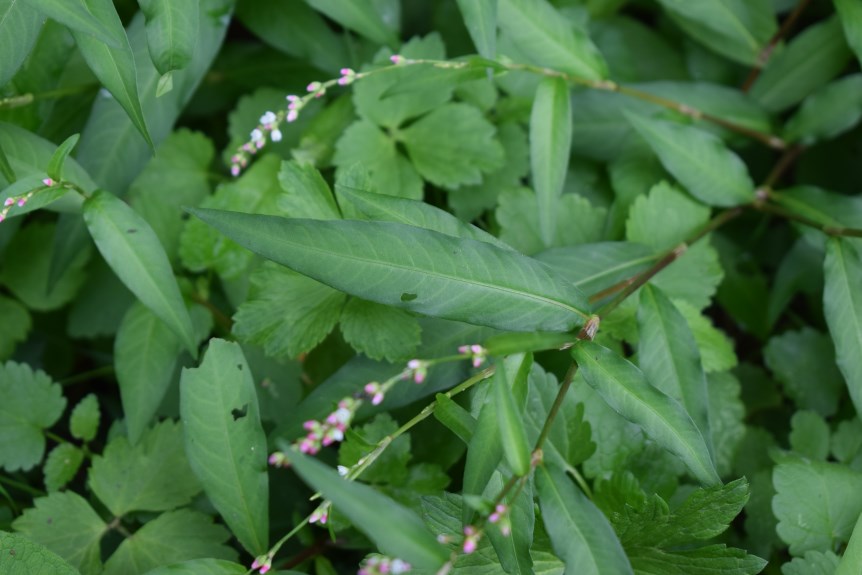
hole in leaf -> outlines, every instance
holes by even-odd
[[[246,416],[248,409],[248,404],[246,403],[240,408],[235,408],[230,411],[234,421],[236,421]]]
[[[400,299],[403,302],[408,302],[417,299],[418,295],[414,293],[405,292],[401,294]]]

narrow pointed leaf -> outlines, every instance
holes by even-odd
[[[493,59],[496,54],[497,20],[498,0],[486,0],[479,2],[472,0],[458,0],[458,6],[470,36],[480,55],[486,58]]]
[[[305,0],[310,6],[334,20],[345,27],[351,29],[377,43],[394,47],[398,43],[396,35],[386,24],[375,8],[374,3],[370,0],[353,0],[346,2],[339,0]]]
[[[562,78],[547,78],[538,85],[533,104],[530,122],[530,148],[533,183],[538,201],[539,221],[542,240],[546,247],[551,247],[554,239],[559,196],[562,194],[568,168],[572,134],[572,122],[570,98],[568,86]]]
[[[697,128],[638,115],[625,113],[629,121],[658,156],[663,166],[694,196],[709,205],[726,207],[751,202],[754,198],[754,185],[742,160],[725,146],[719,138]]]
[[[26,3],[22,0],[0,0],[0,86],[5,86],[24,62],[38,38],[40,29],[44,21],[43,15],[33,6]]]
[[[704,437],[681,405],[651,385],[639,369],[616,353],[593,342],[582,342],[573,348],[572,353],[584,378],[614,410],[630,421],[641,426],[648,436],[664,448],[680,457],[694,477],[704,484],[711,485],[719,484],[720,480],[714,466]]]
[[[498,356],[504,356],[516,353],[560,349],[565,345],[573,343],[575,337],[571,334],[565,334],[550,332],[531,332],[529,333],[507,333],[493,336],[484,342],[483,346],[487,349],[489,355]]]
[[[57,149],[53,154],[46,170],[48,176],[56,180],[61,180],[63,175],[63,170],[66,160],[78,141],[80,136],[79,134],[74,134],[65,140]]]
[[[497,468],[503,456],[503,448],[499,430],[498,420],[493,402],[489,401],[482,406],[472,437],[468,445],[462,488],[463,495],[481,496],[484,491],[494,472]],[[465,524],[470,524],[475,511],[470,505],[464,505],[462,509],[462,519]],[[495,385],[505,382],[495,375],[490,384]]]
[[[530,451],[521,413],[517,406],[508,382],[503,361],[497,364],[497,371],[492,384],[494,388],[494,399],[493,403],[497,416],[498,429],[505,458],[511,468],[517,475],[524,476],[530,471]]]
[[[192,355],[197,355],[192,322],[181,295],[168,258],[157,237],[148,223],[123,201],[108,193],[99,191],[84,203],[84,219],[92,237],[105,260],[123,283],[145,305],[174,331]]]
[[[825,280],[824,297],[824,311],[831,335],[835,345],[837,362],[849,389],[850,395],[858,413],[862,415],[862,290],[862,261],[851,243],[837,238],[829,239],[824,267]]]
[[[843,555],[834,575],[853,575],[862,572],[862,515],[860,515]]]
[[[334,288],[362,298],[432,316],[518,331],[540,330],[570,331],[584,322],[587,306],[584,296],[567,282],[534,260],[479,241],[456,238],[428,230],[389,222],[303,220],[211,210],[193,209],[192,213],[251,251],[296,270]]]
[[[267,442],[261,425],[255,386],[249,367],[238,344],[217,339],[213,339],[199,368],[183,370],[181,381],[180,406],[185,435],[186,451],[193,470],[201,482],[208,497],[242,545],[252,555],[263,554],[268,548],[268,507]]]
[[[466,410],[444,394],[437,394],[436,399],[436,406],[434,412],[434,417],[455,434],[463,441],[467,444],[469,444],[477,425],[477,421]]]
[[[316,489],[355,525],[369,536],[384,554],[404,559],[412,565],[433,572],[449,559],[449,553],[427,529],[421,519],[413,512],[369,486],[341,478],[335,471],[318,461],[290,450],[290,463],[303,480]]]
[[[122,48],[124,41],[124,34],[122,34],[122,27],[106,26],[89,7],[87,0],[30,0],[31,5],[45,15],[67,27],[71,30],[87,34],[113,48]]]
[[[139,5],[146,19],[146,27],[149,52],[153,63],[160,74],[165,75],[173,71],[185,68],[191,61],[194,51],[199,27],[198,18],[199,7],[198,0],[187,0],[180,2],[169,0],[139,0]]]

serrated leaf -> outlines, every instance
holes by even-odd
[[[588,80],[600,80],[607,76],[607,68],[605,62],[585,31],[579,27],[575,27],[546,0],[500,0],[498,22],[501,30],[510,37],[515,46],[528,58],[529,63],[547,67],[571,74],[577,77]]]
[[[198,17],[199,8],[197,0],[179,3],[168,0],[140,0],[139,5],[146,19],[147,38],[149,50],[153,63],[160,74],[165,75],[175,70],[183,69],[191,62],[199,30]]]
[[[54,575],[77,575],[79,572],[60,557],[43,546],[33,542],[22,536],[0,531],[0,553],[4,558],[4,571],[9,575],[30,575],[34,573],[50,573]]]
[[[0,317],[4,318],[0,325],[0,361],[8,358],[14,351],[18,343],[22,342],[26,337],[31,328],[32,322],[31,317],[26,307],[15,300],[0,295]]]
[[[357,351],[373,359],[384,359],[394,362],[412,357],[421,339],[421,330],[416,318],[404,311],[358,298],[351,298],[343,308],[340,319],[340,328],[345,340]]]
[[[100,547],[100,540],[107,530],[107,526],[86,500],[73,492],[58,492],[45,497],[35,499],[33,507],[29,508],[13,522],[12,527],[30,540],[43,545],[58,555],[74,567],[85,573],[97,573],[101,570]]]
[[[641,371],[632,364],[610,350],[591,342],[582,342],[573,348],[572,353],[588,384],[595,389],[610,406],[627,419],[641,426],[648,435],[660,445],[678,456],[693,475],[703,484],[710,485],[720,483],[705,439],[683,408],[674,400],[649,384]]]
[[[282,162],[278,177],[279,182],[284,193],[278,198],[278,204],[285,214],[295,217],[326,220],[331,219],[340,219],[341,215],[337,206],[331,190],[319,171],[309,164],[295,161]]]
[[[486,58],[493,59],[496,55],[497,22],[498,0],[491,0],[484,2],[477,2],[470,0],[458,0],[458,6],[468,31],[479,54]]]
[[[81,135],[75,133],[58,146],[51,159],[46,169],[47,175],[55,180],[63,180],[63,175],[65,162],[69,155],[76,145]]]
[[[268,508],[269,492],[266,468],[267,451],[266,440],[260,422],[257,399],[252,376],[239,345],[213,338],[199,368],[183,370],[180,386],[181,396],[180,405],[184,428],[186,452],[192,468],[202,484],[207,495],[242,545],[253,555],[264,553],[268,546]]]
[[[722,372],[736,367],[738,359],[734,350],[734,343],[725,333],[714,326],[710,318],[705,315],[689,303],[684,301],[677,301],[673,303],[686,320],[699,350],[704,371],[708,373]]]
[[[428,230],[387,222],[293,220],[281,218],[197,209],[194,214],[257,253],[355,296],[441,318],[480,323],[494,327],[524,331],[538,329],[568,331],[581,323],[587,307],[579,291],[533,260],[482,242],[455,238]],[[473,267],[471,261],[483,261],[481,267]]]
[[[43,470],[46,490],[50,493],[61,489],[74,478],[84,459],[84,455],[83,451],[73,444],[67,443],[63,443],[56,446],[47,456]]]
[[[306,457],[290,449],[290,464],[304,480],[316,489],[355,525],[369,536],[384,554],[399,557],[420,568],[437,569],[448,560],[449,554],[426,529],[420,518],[411,511],[370,487],[359,483],[345,480],[330,468],[314,459]]]
[[[150,521],[121,543],[105,564],[104,575],[142,575],[158,567],[183,561],[201,558],[236,560],[238,554],[224,543],[231,535],[224,527],[213,523],[212,518],[199,512],[188,509],[183,509],[165,513]]]
[[[308,4],[348,29],[351,29],[379,44],[393,46],[397,44],[397,37],[393,30],[388,27],[379,14],[371,0],[358,0],[346,3],[336,0],[305,0]]]
[[[678,573],[688,575],[711,575],[718,572],[724,575],[754,575],[761,572],[768,562],[763,559],[748,554],[742,549],[729,548],[722,544],[702,547],[692,550],[673,551],[651,548],[640,548],[630,552],[631,564],[638,574],[653,574]]]
[[[782,565],[781,570],[782,575],[835,575],[836,569],[839,563],[839,557],[831,551],[808,551],[801,557],[795,558],[789,562]]]
[[[817,141],[831,139],[847,131],[857,124],[862,116],[862,74],[854,74],[832,82],[820,88],[805,99],[799,109],[785,124],[784,139],[789,142],[799,141],[807,145]]]
[[[824,300],[824,312],[835,346],[837,363],[844,377],[852,400],[858,413],[862,413],[862,298],[859,294],[859,287],[862,283],[862,259],[851,243],[834,237],[828,241],[824,270],[825,277]]]
[[[711,436],[717,470],[722,477],[729,475],[733,468],[734,459],[746,435],[745,419],[746,415],[746,405],[740,397],[742,389],[740,382],[729,372],[718,372],[709,374],[707,380],[707,385],[709,401],[709,416]]]
[[[6,471],[28,470],[40,462],[44,454],[45,446],[44,430],[50,428],[62,415],[66,403],[61,387],[42,371],[33,371],[28,365],[11,362],[0,364],[0,394],[3,398],[0,408],[0,463]]]
[[[198,355],[192,322],[185,306],[168,259],[157,237],[148,223],[123,201],[106,192],[98,192],[86,201],[84,207],[84,218],[91,235],[103,257],[121,280],[141,301],[173,330],[193,356]]]
[[[423,178],[441,187],[454,188],[464,185],[477,184],[482,181],[482,173],[491,172],[501,167],[504,160],[504,150],[495,137],[496,130],[483,116],[479,110],[466,104],[454,103],[442,106],[416,121],[402,131],[400,138],[415,168]]]
[[[742,160],[725,146],[718,138],[697,128],[638,115],[626,113],[626,117],[658,156],[665,168],[695,197],[710,205],[725,207],[746,203],[754,200],[754,185]]]
[[[5,86],[24,62],[39,37],[39,31],[44,21],[43,15],[33,6],[18,0],[1,0],[0,5],[0,86]]]
[[[89,475],[89,486],[96,495],[114,515],[121,516],[131,511],[168,511],[189,503],[202,487],[192,472],[183,447],[184,429],[177,423],[167,420],[146,431],[137,445],[131,446],[125,436],[118,436],[109,443],[101,456],[94,456]]]
[[[370,423],[349,429],[338,453],[338,461],[340,465],[350,468],[374,450],[384,438],[395,433],[399,426],[397,422],[385,413],[376,416]],[[402,485],[408,477],[408,464],[411,458],[411,437],[405,433],[392,441],[373,463],[364,470],[362,476],[363,481],[373,484]]]
[[[690,198],[676,188],[663,181],[651,187],[647,195],[640,195],[631,205],[626,222],[626,238],[630,241],[650,246],[657,251],[663,251],[671,249],[684,241],[708,221],[710,214],[709,208]]]
[[[70,432],[74,438],[87,442],[91,441],[95,436],[98,430],[100,419],[99,403],[96,395],[91,393],[84,397],[74,408],[70,416]]]
[[[791,449],[798,454],[811,459],[825,461],[829,453],[830,441],[830,432],[828,424],[820,415],[810,411],[797,411],[791,419],[791,429],[789,439]]]

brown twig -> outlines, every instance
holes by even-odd
[[[773,36],[765,47],[762,49],[757,58],[757,61],[740,89],[744,92],[748,92],[759,76],[762,70],[766,65],[779,42],[789,33],[796,21],[804,10],[809,5],[811,0],[801,0],[784,21],[779,29]]]
[[[764,188],[772,188],[792,165],[804,149],[802,145],[795,145],[785,151],[767,177],[762,186]]]

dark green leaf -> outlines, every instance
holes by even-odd
[[[121,48],[125,42],[121,27],[107,26],[91,8],[86,0],[30,0],[35,8],[51,18],[72,30],[88,34],[113,48]]]
[[[805,144],[810,144],[816,141],[830,139],[850,129],[857,124],[862,116],[862,74],[855,74],[835,81],[819,89],[804,100],[800,108],[788,121],[785,127],[784,138],[788,141],[800,141]]]
[[[98,399],[96,395],[91,393],[84,397],[75,407],[72,411],[69,424],[72,436],[85,442],[92,441],[95,437],[98,430],[100,419],[100,415]]]
[[[852,0],[835,0],[834,4],[843,28],[843,32],[850,47],[855,53],[858,59],[862,62],[862,6]]]
[[[480,406],[475,428],[469,442],[463,477],[462,491],[465,496],[481,496],[498,466],[504,454],[501,435],[499,431],[499,423],[494,402],[488,400],[486,395],[485,402]],[[475,511],[471,506],[465,505],[462,509],[462,516],[464,524],[470,524]],[[496,385],[501,382],[505,383],[505,379],[496,375],[487,385]]]
[[[498,362],[494,380],[491,384],[494,388],[494,398],[491,404],[497,415],[498,432],[500,436],[502,448],[507,462],[514,473],[521,476],[527,475],[530,469],[531,450],[528,444],[521,411],[517,405],[509,383],[509,378],[514,378],[515,374],[507,376],[504,362]]]
[[[830,442],[830,432],[828,424],[819,414],[811,411],[797,411],[791,419],[791,431],[789,435],[790,448],[798,454],[811,459],[825,461],[829,454]]]
[[[84,454],[82,450],[76,446],[70,443],[61,443],[49,452],[43,468],[45,488],[50,493],[61,489],[75,477],[84,459]]]
[[[330,219],[340,219],[341,215],[329,186],[318,171],[312,165],[295,161],[282,163],[278,176],[279,183],[285,194],[279,197],[278,202],[279,207],[287,214],[294,217],[325,220]]]
[[[393,47],[398,44],[396,35],[390,26],[398,22],[386,23],[376,9],[372,0],[357,0],[345,3],[338,0],[305,0],[309,5],[345,27],[353,30],[377,43]]]
[[[475,432],[477,425],[477,421],[471,416],[469,412],[455,402],[444,394],[436,394],[436,406],[434,412],[434,417],[455,434],[468,445]]]
[[[860,515],[843,555],[834,575],[852,575],[862,569],[862,515]]]
[[[411,358],[420,342],[421,329],[415,317],[406,311],[357,298],[351,298],[343,308],[340,319],[340,328],[345,340],[357,351],[373,359],[385,359],[393,362]]]
[[[197,41],[199,10],[198,0],[193,0],[179,3],[168,0],[140,0],[139,5],[146,19],[147,37],[150,55],[157,70],[163,76],[186,67],[191,61]]]
[[[31,317],[26,307],[20,303],[13,299],[2,296],[0,296],[0,317],[4,318],[0,326],[0,360],[5,360],[13,353],[18,343],[24,340],[32,325]]]
[[[215,559],[195,559],[160,567],[147,571],[146,575],[243,575],[249,570],[244,566],[226,561]],[[273,574],[279,573],[285,575],[293,572],[279,571]]]

